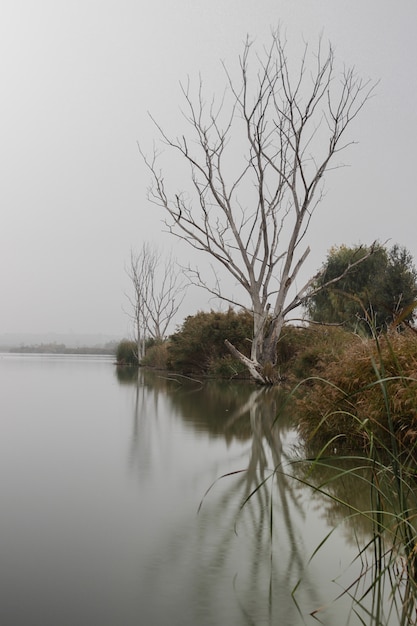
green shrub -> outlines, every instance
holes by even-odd
[[[331,326],[311,325],[303,327],[297,327],[289,324],[284,326],[277,347],[277,367],[281,375],[291,383],[319,373],[325,367],[326,363],[338,357],[355,339],[354,335],[339,327]]]
[[[232,364],[236,370],[239,366],[235,359],[230,360],[230,354],[224,342],[226,338],[242,353],[249,356],[253,327],[253,319],[251,313],[244,311],[236,311],[230,308],[227,312],[199,312],[195,315],[187,317],[182,326],[171,338],[169,349],[169,367],[185,374],[213,374],[217,367],[214,363],[218,363],[226,356],[228,365]]]
[[[125,339],[124,339],[117,345],[116,354],[116,360],[118,365],[123,367],[126,366],[138,366],[137,346],[135,342]]]

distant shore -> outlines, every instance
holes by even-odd
[[[6,347],[3,352],[23,354],[67,354],[90,355],[114,355],[116,351],[117,342],[110,342],[103,346],[90,346],[68,347],[64,344],[51,343],[31,345],[23,345],[16,347]]]

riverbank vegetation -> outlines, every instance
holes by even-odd
[[[352,335],[342,352],[335,353],[333,358],[317,363],[312,376],[306,378],[298,385],[297,404],[300,430],[306,439],[320,439],[323,444],[336,437],[338,441],[336,447],[340,448],[342,440],[345,447],[367,449],[376,444],[387,446],[394,435],[400,450],[414,455],[417,441],[417,334],[411,328],[401,332],[393,331],[374,339],[361,339]]]
[[[387,408],[401,446],[414,446],[417,440],[417,333],[411,327],[395,327],[375,337],[361,336],[341,327],[314,324],[296,325],[287,324],[284,328],[277,346],[277,355],[274,377],[290,392],[297,408],[297,421],[304,438],[323,442],[336,436],[350,448],[368,448],[377,428],[380,441],[385,441],[390,435],[387,422]],[[150,342],[142,365],[176,372],[186,376],[204,378],[249,379],[248,372],[239,360],[232,357],[224,343],[224,338],[229,337],[242,353],[250,351],[251,316],[247,312],[230,309],[225,312],[201,312],[186,318],[182,326],[166,341]],[[117,357],[119,364],[129,365],[136,364],[135,342],[124,341],[118,346]],[[375,427],[369,431],[363,428],[364,423]]]
[[[309,297],[304,305],[305,321],[282,325],[274,356],[259,371],[263,382],[277,383],[288,391],[296,408],[298,428],[305,441],[321,446],[336,437],[337,448],[366,450],[377,441],[381,447],[394,435],[401,450],[417,444],[417,332],[415,326],[417,291],[417,274],[411,254],[403,247],[396,244],[389,249],[380,244],[374,243],[370,246],[362,245],[332,247],[315,278],[310,283]],[[142,365],[200,379],[206,378],[255,380],[243,359],[251,359],[253,339],[253,312],[230,307],[225,311],[201,311],[187,317],[168,339],[149,332],[141,357],[137,341],[122,340],[117,349],[116,357],[119,367]],[[274,325],[272,317],[265,322],[264,331],[268,334],[268,323]]]
[[[388,332],[371,338],[353,340],[346,350],[323,367],[323,375],[306,379],[296,388],[297,426],[303,442],[305,456],[291,475],[316,492],[328,497],[329,505],[343,506],[344,514],[338,524],[344,524],[348,520],[357,524],[365,523],[369,526],[368,541],[358,543],[357,561],[361,566],[339,595],[351,598],[353,612],[360,617],[361,623],[378,626],[417,624],[417,494],[416,483],[417,459],[417,332],[409,327],[402,331],[392,328]],[[365,485],[369,500],[365,507],[357,508],[351,498],[344,495],[345,482],[358,479]],[[330,533],[316,549],[319,554]],[[282,470],[277,466],[273,473]]]

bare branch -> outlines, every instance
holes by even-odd
[[[294,73],[287,51],[287,44],[275,30],[268,46],[259,54],[253,53],[253,45],[247,37],[238,61],[238,75],[223,63],[226,86],[220,97],[206,98],[201,76],[194,91],[190,79],[180,86],[186,109],[182,112],[190,133],[171,138],[151,116],[163,144],[180,157],[180,161],[188,168],[191,185],[179,191],[166,183],[158,164],[161,156],[155,149],[150,159],[140,151],[153,180],[147,197],[165,210],[167,230],[193,248],[210,256],[218,267],[223,267],[243,289],[249,301],[236,303],[252,310],[254,318],[254,335],[251,358],[254,363],[274,361],[277,341],[286,314],[301,304],[311,281],[289,301],[290,290],[310,248],[299,256],[298,250],[308,231],[312,216],[323,196],[323,178],[326,171],[341,165],[333,162],[335,156],[353,142],[346,136],[348,129],[372,94],[375,85],[358,77],[354,68],[344,68],[340,74],[336,73],[333,47],[320,41],[314,52],[306,44],[298,68]],[[222,290],[219,281],[211,288],[198,269],[193,269],[193,280],[214,295],[230,303],[235,299]],[[270,310],[274,324],[267,322]]]
[[[144,356],[146,339],[151,338],[160,341],[164,339],[168,329],[179,309],[185,297],[186,283],[180,276],[176,261],[171,253],[163,259],[162,254],[157,247],[145,242],[139,253],[131,252],[129,266],[125,269],[131,281],[132,295],[127,295],[130,306],[129,316],[133,320],[139,360]]]

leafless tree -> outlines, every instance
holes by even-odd
[[[160,153],[156,149],[150,159],[138,146],[153,178],[148,197],[167,212],[165,223],[169,231],[197,250],[208,253],[218,266],[223,266],[249,298],[250,306],[223,292],[219,280],[211,288],[199,269],[192,269],[194,282],[203,286],[216,296],[252,311],[254,322],[250,359],[244,356],[228,343],[229,350],[246,364],[254,379],[262,383],[271,382],[269,373],[276,360],[276,347],[286,316],[304,301],[313,278],[297,290],[294,282],[310,251],[304,240],[313,213],[323,196],[322,178],[329,166],[340,167],[342,163],[333,163],[334,157],[352,143],[346,136],[346,131],[371,95],[374,85],[359,78],[353,68],[345,69],[338,75],[334,66],[334,51],[330,44],[325,50],[321,39],[312,53],[306,43],[300,63],[295,70],[286,53],[287,44],[277,30],[272,33],[270,47],[254,55],[252,43],[247,39],[240,57],[238,80],[224,64],[226,88],[220,99],[205,100],[201,77],[196,94],[192,93],[190,82],[181,86],[186,108],[184,112],[190,133],[171,138],[154,119],[164,145],[178,154],[181,162],[189,167],[191,186],[185,191],[170,191],[159,164]]]
[[[139,362],[144,357],[146,341],[149,337],[161,342],[165,338],[168,328],[182,303],[185,296],[185,281],[181,279],[179,269],[171,253],[165,258],[156,246],[145,242],[139,253],[131,252],[129,265],[126,270],[131,282],[132,294],[126,294],[130,305],[129,314],[133,322]]]

